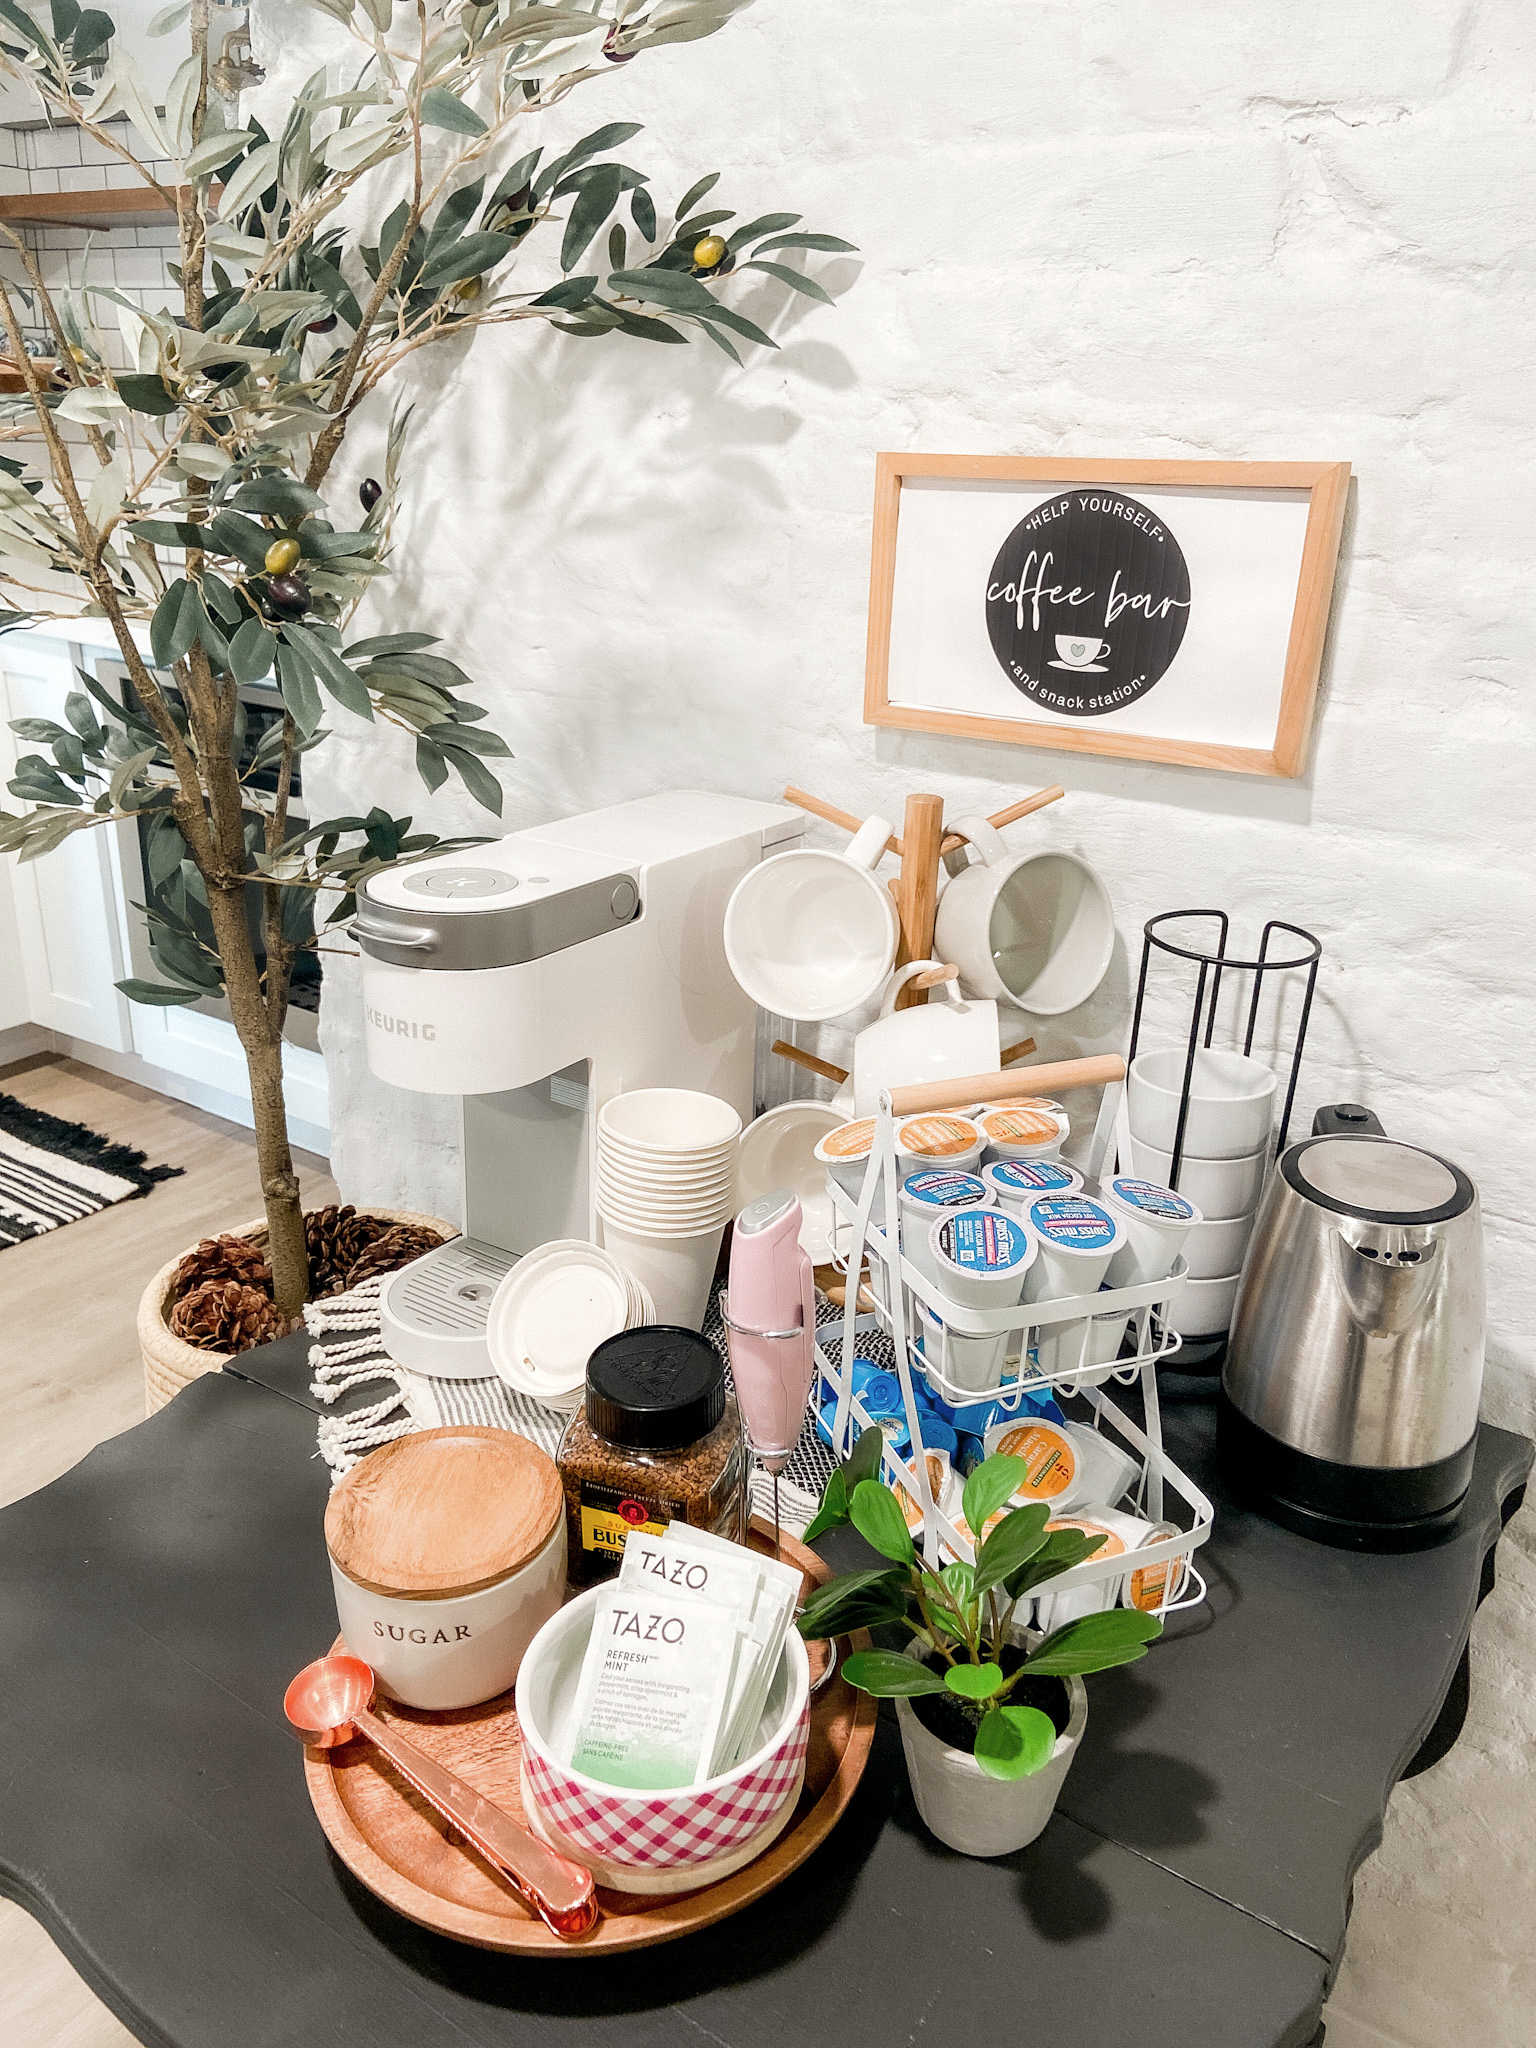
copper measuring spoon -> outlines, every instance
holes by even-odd
[[[331,1655],[309,1664],[292,1680],[284,1696],[284,1715],[307,1745],[328,1750],[361,1735],[374,1743],[418,1793],[467,1838],[484,1860],[508,1879],[519,1895],[560,1938],[575,1939],[591,1931],[600,1916],[591,1873],[542,1844],[498,1806],[370,1710],[376,1687],[375,1671],[364,1661],[347,1655]]]

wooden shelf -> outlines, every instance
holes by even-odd
[[[38,225],[72,225],[106,228],[174,221],[175,215],[152,189],[142,186],[127,188],[103,188],[0,195],[0,221]]]
[[[0,358],[0,395],[15,395],[25,391],[26,387],[21,370],[13,366],[11,358]],[[35,365],[46,387],[57,366],[54,359],[34,358]]]

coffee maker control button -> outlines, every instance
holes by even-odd
[[[518,878],[500,871],[470,867],[448,867],[406,877],[401,885],[405,891],[440,898],[489,897],[511,892],[519,888]]]
[[[625,877],[615,886],[611,899],[611,909],[616,922],[627,922],[633,918],[639,903],[639,894],[634,882]]]

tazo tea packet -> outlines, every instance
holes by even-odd
[[[656,1595],[616,1582],[599,1595],[577,1689],[572,1766],[607,1784],[641,1790],[670,1789],[695,1783],[711,1773],[729,1697],[737,1631],[730,1613],[708,1602]]]

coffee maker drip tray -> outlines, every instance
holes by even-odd
[[[380,1296],[381,1331],[385,1350],[401,1366],[436,1378],[482,1379],[494,1376],[486,1339],[489,1309],[498,1284],[517,1261],[518,1255],[472,1237],[459,1237],[421,1257],[385,1280]]]

